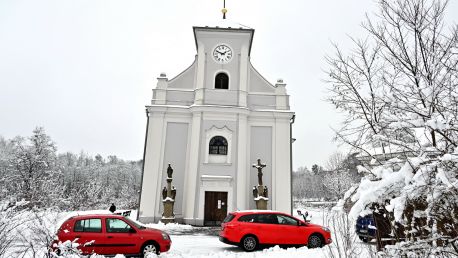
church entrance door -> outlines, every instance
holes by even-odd
[[[221,225],[221,223],[225,218],[227,214],[227,198],[228,192],[214,192],[206,191],[205,194],[204,217],[204,225],[209,226],[217,226]]]

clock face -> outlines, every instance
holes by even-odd
[[[232,54],[232,49],[228,46],[224,44],[219,44],[221,45],[216,46],[213,52],[213,57],[216,62],[222,64],[227,63],[231,60],[233,53]]]

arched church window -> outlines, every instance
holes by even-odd
[[[216,136],[212,138],[209,143],[209,154],[216,155],[227,155],[227,151],[228,145],[227,141],[224,137],[220,136]]]
[[[225,73],[218,73],[215,78],[215,89],[228,89],[229,85],[229,78],[227,74]]]

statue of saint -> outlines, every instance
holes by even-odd
[[[175,199],[176,195],[176,188],[173,186],[171,190],[171,198],[174,199]]]
[[[162,195],[164,201],[167,197],[167,189],[165,186],[162,190]]]
[[[168,178],[172,178],[173,170],[170,164],[168,164],[167,172]]]
[[[257,187],[253,187],[253,194],[254,198],[257,198],[258,196],[258,192]]]

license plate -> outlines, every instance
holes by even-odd
[[[362,233],[367,233],[368,231],[369,230],[365,230],[363,229],[359,231]]]

